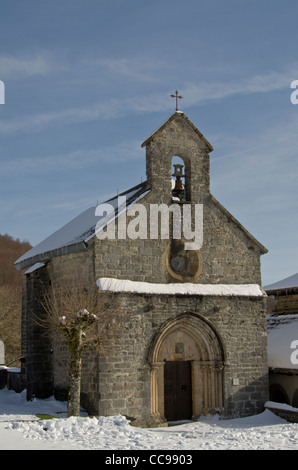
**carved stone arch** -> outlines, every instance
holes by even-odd
[[[154,337],[149,349],[148,360],[151,363],[163,360],[160,356],[161,352],[161,347],[165,339],[171,334],[176,331],[185,331],[188,335],[194,339],[202,355],[200,359],[205,360],[224,361],[224,352],[221,340],[213,325],[205,318],[193,312],[184,312],[186,313],[180,314],[164,323]]]
[[[224,352],[221,340],[215,329],[208,320],[191,312],[179,315],[164,324],[154,337],[149,350],[148,359],[151,366],[151,409],[152,417],[157,423],[166,421],[165,411],[164,366],[166,361],[188,361],[191,365],[192,411],[192,415],[194,419],[203,414],[221,412],[223,405],[223,380]]]

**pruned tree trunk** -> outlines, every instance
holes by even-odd
[[[68,404],[68,417],[73,416],[80,416],[80,398],[81,382],[82,360],[82,330],[83,329],[79,328],[73,331],[73,335],[72,341],[69,341],[69,381]]]
[[[119,330],[120,322],[124,322],[127,316],[115,300],[114,295],[101,294],[91,278],[87,288],[81,285],[81,279],[74,279],[69,282],[65,279],[57,285],[51,284],[51,289],[46,284],[41,292],[40,301],[47,315],[43,318],[35,318],[36,323],[46,328],[51,339],[56,332],[62,333],[67,342],[69,355],[69,381],[68,404],[68,416],[80,416],[81,373],[82,369],[82,353],[87,347],[107,355],[107,337]]]

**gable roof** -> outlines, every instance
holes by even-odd
[[[96,234],[96,229],[101,219],[106,219],[106,217],[101,216],[96,216],[95,212],[97,206],[93,206],[83,212],[30,250],[18,259],[15,263],[16,269],[22,269],[49,259],[55,257],[75,252],[84,251],[88,250],[88,243]],[[118,217],[118,197],[125,196],[126,200],[126,209],[144,197],[149,191],[146,181],[102,203],[112,205],[115,212],[115,217]],[[104,228],[104,224],[101,228]]]
[[[298,273],[297,273],[293,275],[274,283],[266,286],[265,285],[264,289],[269,291],[274,290],[284,289],[291,288],[298,288]]]
[[[210,194],[211,200],[232,222],[238,226],[238,227],[252,242],[254,244],[259,248],[261,253],[264,254],[268,253],[268,249],[257,240],[236,218],[220,203],[217,200],[214,196]]]
[[[197,128],[187,117],[184,113],[180,111],[177,111],[169,117],[164,123],[145,140],[141,146],[142,147],[144,147],[148,145],[154,138],[159,133],[175,119],[184,119],[195,132],[196,133],[197,133],[201,140],[203,140],[210,152],[214,150],[212,146],[199,130]]]

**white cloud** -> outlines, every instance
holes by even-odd
[[[281,72],[271,71],[262,75],[256,75],[234,81],[226,81],[218,82],[214,81],[194,83],[188,82],[183,91],[186,105],[194,105],[207,100],[222,99],[235,95],[243,94],[266,93],[285,88],[290,88],[290,85],[293,79],[298,76],[298,64],[292,64],[294,65]]]
[[[212,154],[211,157],[212,167],[215,173],[213,180],[214,185],[221,188],[224,193],[228,194],[230,190],[236,190],[236,188],[242,192],[248,189],[253,192],[255,189],[259,189],[259,194],[255,195],[256,199],[261,192],[277,195],[279,191],[289,189],[289,183],[297,178],[298,167],[297,163],[298,145],[298,136],[295,130],[298,126],[298,118],[290,122],[284,123],[282,129],[280,124],[280,126],[267,129],[258,136],[254,136],[253,142],[250,135],[242,139],[236,136],[237,147],[234,147],[229,140],[230,148],[236,148],[231,152],[216,156],[212,161]],[[276,191],[272,193],[272,186],[277,184]],[[224,140],[222,142],[223,148],[225,145]]]
[[[24,77],[28,77],[38,75],[45,75],[51,70],[52,66],[51,62],[48,57],[46,57],[38,53],[35,57],[22,57],[8,56],[0,55],[0,74],[2,79],[12,78],[19,79]]]
[[[63,109],[46,113],[26,116],[8,121],[2,120],[0,124],[0,133],[8,133],[20,131],[38,131],[47,126],[59,126],[63,124],[112,119],[130,114],[142,114],[150,112],[158,112],[173,109],[173,103],[169,100],[170,91],[153,93],[141,96],[135,96],[132,100],[117,94],[116,90],[115,98],[93,104],[89,106]],[[200,104],[209,100],[224,99],[234,95],[261,93],[265,93],[289,87],[292,80],[298,76],[298,65],[294,64],[283,72],[269,72],[265,74],[252,76],[238,81],[186,83],[182,90],[183,98],[183,108]],[[129,74],[138,74],[136,63],[130,62],[125,59],[113,61],[106,59],[110,67],[117,68],[117,64],[121,63],[120,72]],[[41,58],[32,69],[32,73],[45,73],[48,65]],[[28,62],[22,65],[25,71],[30,68]]]
[[[120,115],[123,111],[123,106],[117,99],[113,99],[104,103],[101,102],[90,106],[79,108],[71,108],[45,113],[36,114],[36,115],[27,116],[9,121],[2,121],[0,124],[0,133],[7,133],[19,131],[37,131],[44,128],[45,126],[53,124],[56,126],[62,123],[69,123],[89,121],[100,119],[111,119]]]
[[[297,224],[298,196],[297,189],[298,167],[298,137],[297,132],[298,118],[275,127],[269,128],[251,140],[249,135],[241,140],[236,138],[238,151],[229,152],[223,155],[211,157],[211,193],[254,235],[270,249],[280,242],[288,235],[292,236],[293,242],[297,244]]]
[[[125,162],[144,158],[144,154],[141,148],[141,142],[136,141],[122,142],[113,146],[106,147],[102,147],[98,149],[82,149],[63,154],[27,157],[22,158],[10,159],[1,163],[1,175],[16,175],[21,172],[23,176],[26,173],[34,174],[47,172],[51,171],[68,170],[68,171],[91,167],[95,164],[102,162],[116,163],[117,162]]]
[[[103,58],[85,61],[88,65],[99,66],[103,68],[114,77],[120,76],[121,77],[127,77],[138,81],[153,82],[159,81],[160,77],[160,70],[166,66],[162,61],[153,60],[147,57],[145,58],[114,58]]]

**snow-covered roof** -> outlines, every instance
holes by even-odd
[[[298,348],[293,342],[298,341],[298,315],[282,315],[278,316],[268,315],[267,327],[268,337],[268,364],[270,368],[290,369],[294,369],[298,370],[298,364],[293,363],[293,355]]]
[[[97,225],[104,217],[96,216],[96,205],[86,210],[26,253],[15,262],[16,269],[22,269],[31,266],[51,258],[72,252],[82,251],[87,249],[87,242],[95,236],[95,230]],[[146,181],[126,191],[103,203],[113,205],[116,217],[118,216],[118,197],[125,196],[126,200],[126,208],[135,203],[145,196],[149,192]]]
[[[30,267],[28,270],[26,270],[25,274],[29,274],[32,273],[37,270],[46,265],[44,264],[46,263],[38,262],[31,266]]]
[[[240,285],[232,284],[204,284],[182,283],[170,283],[166,284],[156,283],[142,282],[112,278],[98,278],[97,283],[99,290],[115,292],[125,292],[146,294],[181,295],[201,295],[224,296],[238,296],[261,297],[265,294],[257,284],[244,284]]]
[[[293,288],[298,287],[298,273],[297,273],[293,275],[277,282],[266,286],[263,288],[267,291],[268,290],[276,290],[286,288]]]

